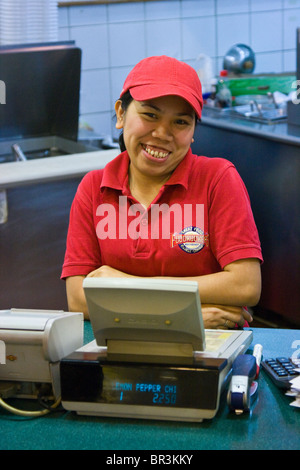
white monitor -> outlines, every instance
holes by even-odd
[[[142,278],[85,278],[83,285],[94,335],[98,346],[107,347],[108,358],[119,360],[135,360],[144,361],[150,358],[160,357],[160,360],[173,357],[192,358],[194,351],[205,351],[205,337],[198,286],[196,282],[188,281]]]

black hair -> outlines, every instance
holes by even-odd
[[[133,99],[129,91],[128,91],[120,98],[121,102],[121,106],[124,112],[128,109],[128,107],[133,100]],[[126,149],[124,141],[124,139],[123,130],[120,135],[118,140],[121,152],[125,151]]]

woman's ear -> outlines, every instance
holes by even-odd
[[[115,104],[115,110],[117,119],[116,126],[117,129],[121,129],[123,128],[124,118],[124,109],[122,108],[122,104],[121,100],[117,100]]]

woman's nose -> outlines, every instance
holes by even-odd
[[[162,123],[157,123],[157,124],[152,132],[153,137],[158,138],[162,140],[170,141],[174,139],[173,138],[171,127],[168,123],[164,123],[160,122]]]

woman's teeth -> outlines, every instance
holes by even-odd
[[[146,147],[144,147],[145,151],[150,155],[156,158],[165,158],[168,154],[170,152],[166,152],[154,150],[150,148]]]

